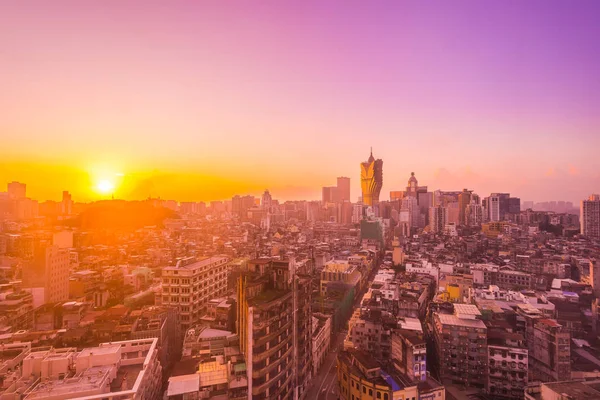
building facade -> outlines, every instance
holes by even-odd
[[[201,318],[207,311],[209,300],[225,295],[227,289],[228,263],[229,259],[225,257],[212,257],[199,260],[193,257],[187,257],[179,260],[175,266],[162,268],[161,294],[157,298],[157,304],[177,309],[182,332],[199,323]]]
[[[372,206],[379,204],[379,198],[383,183],[383,174],[382,170],[383,162],[380,158],[376,160],[371,152],[369,159],[365,162],[361,163],[361,178],[362,200],[363,205]]]
[[[580,230],[582,235],[596,239],[600,239],[600,195],[596,194],[592,194],[588,199],[581,202],[580,211]]]

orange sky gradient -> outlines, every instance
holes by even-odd
[[[54,1],[6,2],[0,5],[0,184],[14,180],[27,183],[30,198],[59,200],[64,189],[72,192],[74,201],[89,201],[110,197],[94,189],[103,178],[115,183],[114,197],[128,199],[155,197],[185,201],[224,200],[235,194],[261,194],[267,187],[278,200],[320,199],[322,186],[335,185],[337,175],[351,177],[353,201],[359,197],[359,163],[367,159],[372,145],[375,157],[384,159],[382,199],[387,199],[390,191],[404,188],[412,170],[429,189],[458,190],[468,188],[485,197],[491,192],[509,192],[525,200],[579,200],[600,189],[600,130],[599,29],[594,2],[550,7],[544,2],[515,2],[513,7],[472,2],[429,5],[422,2],[386,2],[367,8],[359,3],[341,7],[319,3],[296,5],[274,2],[242,5],[234,9],[221,2],[210,3],[189,1],[123,6],[121,2]]]

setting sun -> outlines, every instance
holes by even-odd
[[[115,187],[113,183],[111,181],[107,180],[102,180],[97,183],[96,188],[98,192],[103,194],[107,194],[111,193],[114,189]]]

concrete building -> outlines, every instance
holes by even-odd
[[[404,399],[445,400],[445,388],[438,382],[431,378],[415,383],[393,370],[385,370],[383,365],[377,362],[366,352],[354,350],[349,350],[339,353],[337,361],[337,379],[339,387],[339,399],[344,400],[387,400]]]
[[[569,380],[571,379],[570,344],[571,334],[553,319],[533,319],[527,326],[527,332],[529,356],[529,380],[539,380],[543,382]]]
[[[337,180],[337,200],[341,203],[345,202],[349,202],[351,201],[350,194],[350,178],[348,177],[338,177]]]
[[[313,369],[312,354],[312,342],[311,277],[297,274],[294,260],[257,259],[249,261],[245,272],[238,278],[237,299],[237,330],[239,338],[240,349],[246,360],[248,383],[248,400],[261,400],[274,398],[285,399],[303,399],[311,378]]]
[[[593,194],[586,200],[581,201],[580,210],[580,231],[582,235],[596,239],[600,239],[600,194]]]
[[[490,332],[488,334],[488,374],[487,391],[490,396],[501,399],[508,399],[521,398],[528,382],[528,350],[525,343],[524,337],[520,334],[507,332]]]
[[[14,200],[21,200],[26,198],[26,184],[14,181],[7,184],[7,191],[9,199]]]
[[[182,332],[199,323],[201,318],[207,311],[209,300],[225,295],[227,289],[228,263],[229,259],[225,257],[211,257],[198,260],[192,257],[188,257],[179,260],[175,266],[162,268],[162,276],[160,296],[157,296],[157,304],[177,309]]]
[[[20,399],[61,400],[65,399],[96,400],[116,400],[159,399],[162,380],[162,369],[157,357],[157,338],[106,343],[103,343],[96,347],[84,348],[81,352],[74,348],[46,348],[29,350],[20,363],[20,368],[16,369],[12,381],[0,396],[7,399]]]
[[[443,232],[446,224],[446,215],[444,207],[441,206],[429,207],[429,228],[431,232],[435,233],[439,233]]]
[[[69,278],[70,256],[68,250],[62,249],[58,246],[46,246],[41,244],[34,249],[34,256],[27,267],[23,269],[23,288],[29,288],[43,294],[39,299],[40,305],[34,301],[34,307],[44,304],[66,301],[69,299]]]
[[[322,204],[324,205],[328,203],[333,203],[337,202],[335,201],[337,197],[337,187],[333,186],[329,186],[331,187],[323,187],[322,190]]]
[[[427,380],[427,370],[426,366],[427,362],[426,346],[426,342],[422,332],[413,330],[399,329],[392,330],[392,349],[391,360],[396,370],[405,375],[414,382],[423,381]]]
[[[454,304],[455,311],[453,315],[434,312],[433,317],[433,332],[436,354],[437,369],[442,383],[460,384],[469,387],[485,388],[487,381],[487,326],[478,318],[481,314],[475,305]]]
[[[492,222],[497,222],[501,220],[500,207],[500,198],[497,196],[491,196],[487,198],[487,200],[488,220]]]
[[[326,262],[321,272],[320,287],[320,292],[323,296],[327,294],[327,288],[330,283],[339,283],[353,287],[357,290],[360,288],[361,278],[361,273],[356,265],[351,264],[346,260],[333,260]]]
[[[464,189],[459,195],[458,203],[459,205],[459,223],[462,225],[467,225],[468,218],[467,217],[467,206],[471,203],[471,199],[472,191],[466,190],[468,189]]]
[[[312,348],[313,356],[312,354],[313,366],[313,374],[315,377],[323,364],[329,351],[331,335],[331,322],[332,316],[330,315],[319,313],[314,313],[312,317]]]

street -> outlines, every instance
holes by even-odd
[[[336,367],[337,353],[343,349],[343,341],[347,332],[343,331],[334,336],[335,340],[331,344],[330,350],[317,376],[313,378],[312,386],[307,393],[306,399],[327,400],[333,400],[338,399],[338,393]]]
[[[348,331],[344,330],[333,337],[330,345],[330,349],[317,375],[313,378],[311,387],[307,392],[305,399],[326,400],[337,400],[339,397],[337,382],[337,373],[336,364],[338,352],[343,350],[343,343]],[[353,304],[353,309],[359,307],[364,295],[374,278],[379,268],[379,258],[375,262],[376,267],[370,273],[368,279],[369,284],[362,288],[360,292],[355,297]]]

